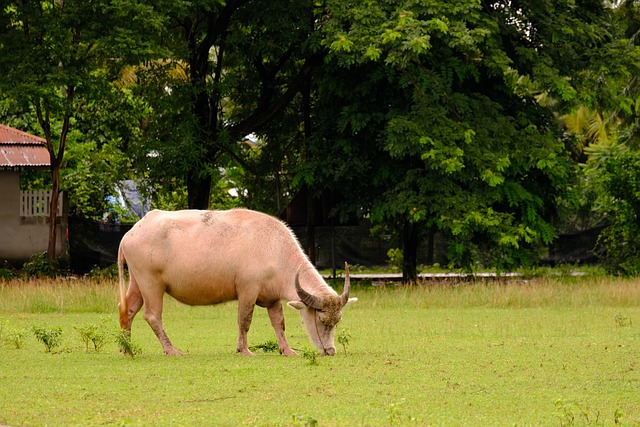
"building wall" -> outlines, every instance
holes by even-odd
[[[20,263],[26,261],[32,256],[46,251],[48,244],[48,218],[41,217],[25,218],[20,218],[20,171],[14,171],[0,170],[0,262],[4,260],[14,263]],[[57,231],[56,255],[60,255],[64,252],[66,237],[66,226],[61,224]]]

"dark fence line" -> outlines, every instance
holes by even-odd
[[[366,266],[382,265],[387,263],[389,249],[400,247],[399,242],[389,238],[371,236],[367,226],[316,226],[315,231],[315,263],[318,268],[342,268],[344,262]],[[119,242],[127,231],[131,228],[132,224],[109,223],[73,217],[69,217],[69,243],[71,271],[76,274],[86,274],[95,267],[106,268],[116,263]],[[583,232],[561,235],[549,249],[549,256],[544,258],[543,262],[548,264],[597,262],[597,255],[593,252],[601,227]],[[433,260],[442,264],[447,263],[443,245],[436,242]],[[306,227],[292,227],[304,248],[306,245]],[[418,264],[426,264],[427,245],[426,241],[419,246]]]
[[[131,224],[108,223],[74,217],[68,217],[70,267],[71,271],[76,274],[85,274],[96,267],[103,268],[109,267],[117,262],[117,254],[120,241],[124,235],[133,225]]]

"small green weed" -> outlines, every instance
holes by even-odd
[[[319,364],[318,359],[319,355],[320,357],[320,352],[314,349],[302,348],[304,349],[299,350],[303,358],[307,361],[308,365],[314,366]]]
[[[621,313],[619,313],[615,315],[614,320],[617,327],[630,327],[632,326],[632,322],[630,318],[626,316]]]
[[[24,346],[25,330],[17,330],[12,328],[7,320],[2,320],[0,323],[0,345],[4,342],[13,345],[17,349],[22,349]]]
[[[256,351],[260,350],[266,353],[270,353],[273,352],[278,353],[279,351],[279,347],[277,341],[273,340],[269,340],[257,345],[251,346],[248,348],[252,351]]]
[[[310,416],[302,416],[294,414],[292,416],[293,425],[295,426],[314,427],[318,426],[318,422],[314,417]]]
[[[124,354],[133,357],[142,353],[142,348],[138,345],[132,342],[130,332],[123,330],[118,330],[113,334],[116,343]]]
[[[106,329],[103,320],[103,323],[99,326],[95,324],[91,324],[86,327],[74,327],[78,332],[82,340],[85,345],[85,349],[88,353],[90,345],[92,345],[94,350],[98,352],[103,348],[106,343],[108,339],[108,333]]]
[[[39,327],[33,326],[32,331],[36,338],[45,345],[46,351],[49,353],[53,350],[58,347],[62,344],[62,338],[63,332],[61,327],[57,327],[50,329],[43,327]]]
[[[347,347],[349,344],[352,337],[350,333],[347,329],[342,329],[339,333],[337,338],[338,342],[343,348],[345,355],[347,352]]]
[[[566,402],[560,398],[556,403],[557,413],[560,420],[560,425],[564,426],[575,425],[603,425],[607,424],[606,419],[607,417],[599,411],[588,407],[584,407],[573,401]],[[614,425],[618,425],[622,422],[623,414],[619,407],[615,409],[613,416]]]
[[[397,402],[389,404],[388,411],[388,420],[390,425],[398,425],[407,422],[412,425],[417,423],[417,419],[415,417],[404,415],[403,405],[405,402],[405,398]]]

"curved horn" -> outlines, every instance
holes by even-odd
[[[295,280],[295,286],[298,296],[302,302],[308,306],[313,308],[317,310],[321,310],[323,306],[322,300],[319,298],[311,294],[304,290],[300,284],[299,278],[300,268],[297,269]]]
[[[341,296],[343,305],[346,305],[349,299],[350,287],[350,281],[349,270],[347,262],[345,262],[345,279],[344,288],[343,292]]]

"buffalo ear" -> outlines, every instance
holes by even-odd
[[[301,310],[306,307],[308,306],[301,301],[291,301],[287,303],[288,306],[297,310]]]

